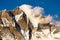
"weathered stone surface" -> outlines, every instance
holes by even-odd
[[[36,14],[33,16],[31,16],[32,20],[33,20],[32,22],[30,18],[29,20],[30,16],[28,19],[26,14],[28,13],[24,14],[26,13],[18,7],[17,8],[11,11],[5,10],[1,11],[0,14],[0,36],[2,39],[3,40],[60,40],[60,27],[54,26],[56,25],[51,25],[50,23],[46,21],[46,24],[44,20],[47,18],[45,17],[41,14],[40,16],[40,14]],[[39,23],[38,25],[37,23],[38,27],[33,27],[36,26],[36,25],[34,25],[36,20],[32,18],[34,18],[37,17],[35,18],[41,21],[38,22],[42,21],[40,19],[44,19],[43,20],[43,23],[41,24]],[[34,24],[32,23],[34,20]],[[37,18],[41,18],[39,19]],[[42,15],[42,16],[41,17],[41,15]],[[50,16],[49,15],[49,17],[50,17]],[[18,19],[18,20],[17,21],[17,19]],[[48,20],[49,20],[49,19],[48,18]],[[7,27],[7,25],[8,25],[8,26]],[[21,32],[21,30],[22,30],[22,31]]]

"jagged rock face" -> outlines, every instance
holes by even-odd
[[[2,36],[2,40],[6,39],[5,40],[24,40],[23,36],[21,34],[20,32],[18,32],[18,30],[16,28],[14,28],[15,27],[15,24],[12,23],[15,23],[13,18],[14,16],[9,15],[9,12],[11,12],[11,11],[6,11],[6,10],[2,11],[2,13],[1,13],[1,19],[3,23],[2,25],[0,25],[1,28],[4,30],[4,31],[1,30],[1,32],[3,32],[1,36]],[[9,31],[11,31],[11,32],[5,31],[9,29],[11,29]],[[7,29],[6,28],[5,29],[3,28],[2,27],[8,27]],[[13,36],[14,35],[15,38],[14,38],[13,37],[11,38],[11,36]],[[5,35],[4,31],[7,32]],[[8,35],[11,35],[11,36]],[[3,26],[1,27],[1,26]],[[12,32],[12,33],[11,32]],[[9,38],[8,37],[9,37]],[[13,38],[13,39],[12,39]]]
[[[4,10],[2,12],[0,12],[0,19],[2,19],[0,21],[2,20],[2,22],[0,22],[0,35],[2,37],[2,40],[60,40],[60,27],[56,27],[56,26],[50,24],[50,22],[53,19],[49,16],[48,17],[45,17],[42,14],[34,14],[29,16],[29,17],[27,17],[27,13],[23,11],[22,9],[19,8],[18,6],[17,8],[11,11],[6,10],[4,11]],[[51,20],[49,20],[48,18],[51,18]],[[35,26],[38,26],[35,28]],[[23,30],[22,32],[21,30]],[[39,20],[37,21],[37,20]],[[46,20],[44,21],[44,20]],[[2,23],[2,22],[4,22]],[[42,20],[42,21],[41,21]],[[49,20],[49,21],[48,20]],[[16,25],[17,24],[17,25]]]
[[[9,27],[9,28],[12,34],[14,35],[15,39],[16,40],[24,40],[24,39],[23,35],[19,32],[18,31],[17,29],[12,26]]]
[[[45,26],[43,27],[47,27],[47,29],[43,28],[39,31],[36,31],[33,35],[32,33],[33,37],[32,35],[32,40],[38,40],[36,39],[41,40],[60,40],[60,28],[58,28],[54,26],[51,27],[51,31],[50,32],[50,28],[48,28],[50,26]],[[58,31],[58,29],[59,29],[59,30]]]
[[[13,20],[11,16],[10,18],[9,11],[7,11],[3,10],[1,14],[1,18],[3,22],[3,23],[6,27],[8,25],[9,27],[9,23],[11,25],[14,25],[14,21]]]
[[[0,12],[0,18],[1,20],[1,16],[2,12]]]
[[[28,26],[32,24],[27,25],[27,17],[26,14],[22,11],[22,13],[19,13],[19,15],[17,14],[15,16],[19,16],[19,18],[17,17],[20,20],[16,21],[18,24],[20,26],[21,30],[25,31],[22,33],[24,37],[25,37],[25,34],[26,36],[29,37],[29,36],[27,36],[28,34],[27,32],[29,31],[29,28],[32,30],[33,29],[32,26]],[[17,10],[14,10],[14,11],[17,11]],[[20,9],[21,10],[21,9]],[[21,11],[20,11],[21,12]],[[17,13],[17,12],[16,12]],[[20,15],[20,16],[19,15]],[[26,33],[27,33],[27,34]],[[25,38],[26,39],[26,38]],[[27,38],[28,39],[28,38]]]
[[[22,12],[24,12],[18,7],[17,7],[13,10],[12,11],[14,15],[18,15]]]
[[[1,32],[1,34],[2,40],[15,40],[14,35],[13,37],[13,33],[12,35],[8,28],[3,28]]]
[[[13,13],[15,15],[16,18],[15,19],[16,19],[16,21],[18,24],[24,30],[27,28],[27,24],[25,20],[26,20],[26,16],[24,16],[25,14],[23,12],[18,6],[15,10],[13,10]],[[19,15],[20,15],[20,16]],[[18,18],[19,17],[19,18]],[[17,20],[18,19],[18,20]]]

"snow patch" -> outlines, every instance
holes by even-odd
[[[18,21],[20,17],[23,13],[24,12],[21,13],[17,15],[15,15],[15,20]]]

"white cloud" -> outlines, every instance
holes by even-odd
[[[60,17],[56,14],[55,13],[54,18],[57,18]]]

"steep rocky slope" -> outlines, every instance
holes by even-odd
[[[53,21],[53,20],[52,16],[48,15],[49,16],[44,16],[42,13],[43,8],[37,7],[33,8],[29,5],[23,4],[25,5],[23,5],[19,7],[14,8],[16,9],[10,10],[4,10],[0,11],[0,36],[2,40],[60,40],[60,26],[58,24],[60,23]],[[57,24],[56,25],[56,23],[57,23]]]

